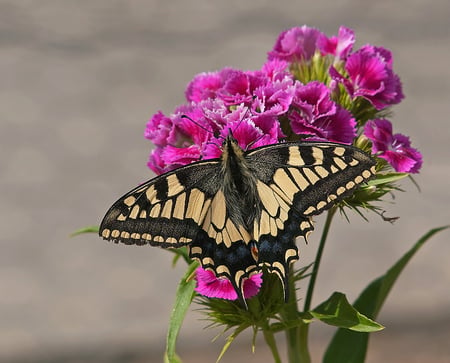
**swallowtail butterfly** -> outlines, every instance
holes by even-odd
[[[268,145],[246,151],[241,148],[230,132],[223,144],[221,158],[200,161],[184,166],[156,177],[130,191],[113,204],[102,221],[99,232],[100,236],[107,240],[139,245],[147,244],[168,248],[187,246],[190,257],[199,261],[203,267],[213,271],[217,276],[229,279],[243,304],[243,280],[265,268],[279,276],[287,297],[289,265],[299,257],[295,241],[296,236],[306,237],[313,229],[311,217],[322,212],[349,195],[362,183],[373,177],[375,173],[375,161],[361,150],[352,146],[327,142],[290,142]]]

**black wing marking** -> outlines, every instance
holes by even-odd
[[[298,252],[295,242],[295,237],[302,235],[306,239],[308,233],[313,230],[311,216],[319,214],[352,193],[357,186],[373,177],[375,173],[374,160],[359,149],[352,146],[332,143],[310,142],[297,143],[293,142],[268,146],[248,151],[245,156],[258,180],[257,188],[261,201],[261,214],[259,219],[255,220],[253,235],[258,244],[259,265],[266,265],[269,271],[277,274],[283,283],[287,294],[287,280],[290,263],[298,259]]]

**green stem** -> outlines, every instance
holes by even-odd
[[[268,328],[263,330],[263,334],[266,342],[270,349],[272,353],[274,360],[275,363],[280,363],[282,362],[280,357],[273,332]]]
[[[327,212],[327,216],[323,230],[319,245],[313,267],[313,270],[310,278],[306,296],[304,306],[304,312],[308,312],[310,310],[311,306],[312,297],[321,260],[326,241],[329,231],[332,220],[337,208],[333,207]]]
[[[293,277],[294,272],[291,266],[289,282],[289,299],[280,315],[285,323],[289,326],[289,322],[294,322],[298,320],[298,311],[296,291],[295,282]],[[301,351],[299,345],[299,327],[292,327],[285,330],[286,336],[287,345],[288,363],[309,363],[309,360],[303,360],[301,356]]]
[[[308,348],[309,323],[304,323],[299,326],[286,329],[287,350],[289,363],[310,363],[311,359]],[[308,287],[307,294],[305,299],[304,312],[310,311],[312,297],[320,263],[332,220],[337,208],[333,207],[328,212],[318,249],[315,260]],[[289,299],[280,315],[283,321],[289,326],[289,322],[293,322],[298,321],[299,317],[297,302],[295,283],[293,276],[293,271],[290,272],[289,289],[290,294]]]
[[[300,359],[299,362],[304,363],[309,363],[311,362],[311,358],[309,352],[308,343],[309,323],[303,323],[298,329],[298,345],[299,355]]]

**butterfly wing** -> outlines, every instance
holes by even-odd
[[[257,185],[258,194],[261,200],[261,215],[254,223],[253,235],[258,244],[258,264],[267,266],[268,270],[277,274],[287,289],[287,277],[290,263],[298,259],[298,252],[295,242],[295,237],[300,236],[307,237],[308,232],[313,231],[312,216],[319,214],[352,193],[357,186],[371,178],[375,174],[374,160],[359,149],[352,146],[332,143],[312,142],[297,142],[271,145],[246,152],[246,158],[258,180]]]
[[[191,164],[161,175],[137,187],[123,196],[113,204],[106,214],[100,226],[99,235],[105,239],[128,244],[147,244],[156,245],[164,248],[179,247],[191,243],[196,237],[200,230],[211,200],[221,185],[218,179],[218,172],[220,168],[220,161],[215,159]]]
[[[248,245],[251,239],[250,234],[241,226],[236,225],[232,220],[226,206],[223,189],[222,164],[220,159],[214,159],[191,164],[159,176],[135,188],[115,202],[106,214],[101,224],[99,234],[105,239],[128,244],[148,244],[165,248],[176,248],[187,244],[190,257],[199,260],[204,268],[214,271],[217,277],[224,277],[230,280],[240,299],[244,302],[242,288],[244,279],[257,271],[256,261]]]

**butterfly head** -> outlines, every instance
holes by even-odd
[[[231,160],[242,159],[243,157],[244,151],[240,146],[237,139],[234,137],[231,129],[229,129],[228,134],[224,140],[222,146],[222,160]]]

